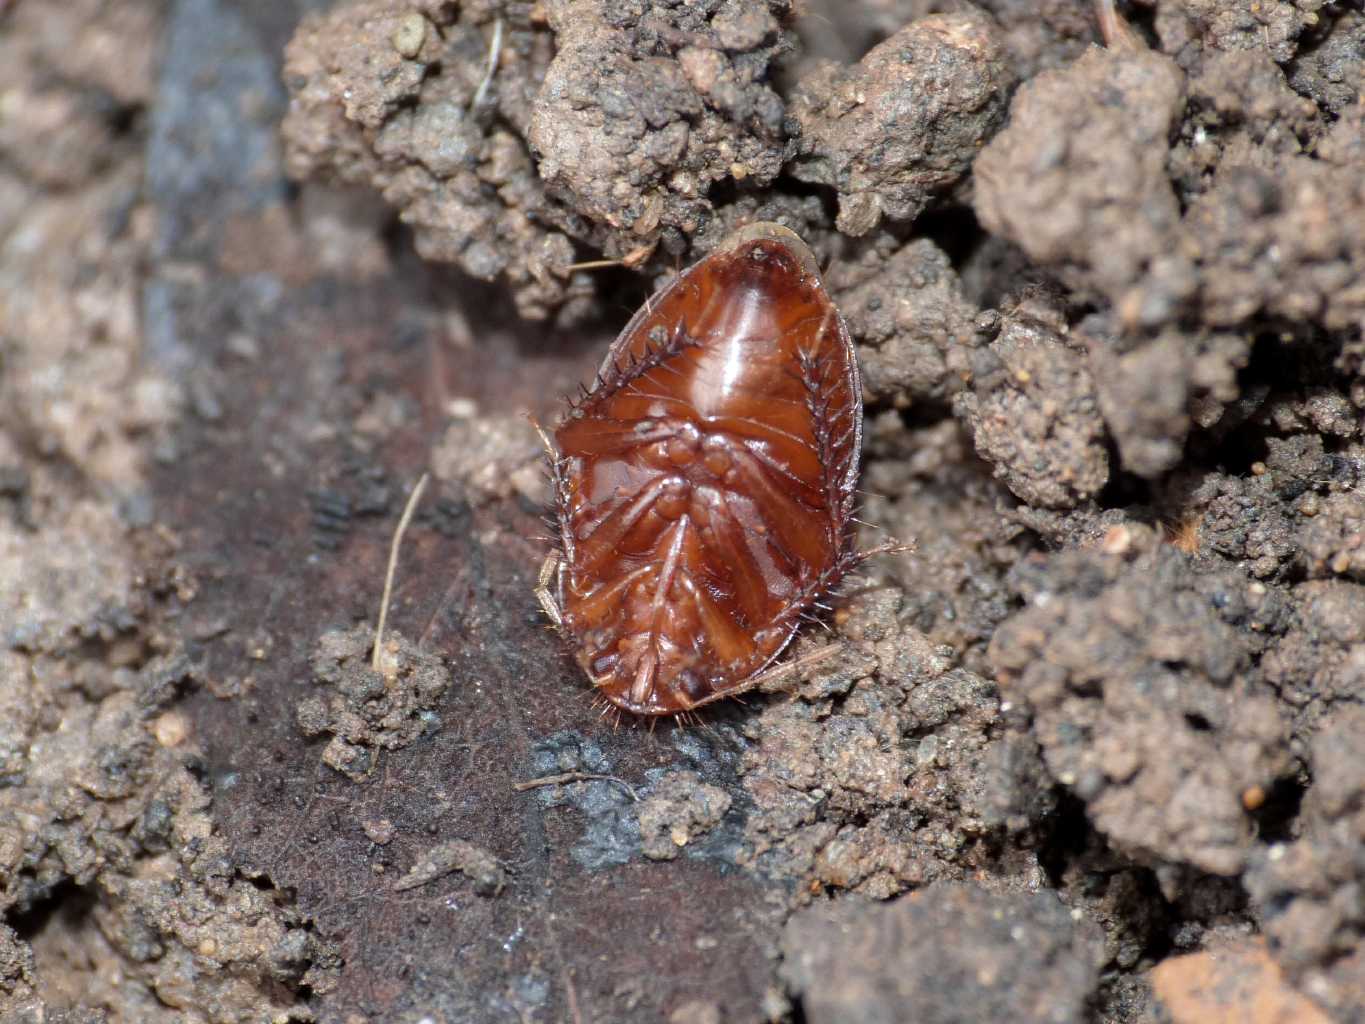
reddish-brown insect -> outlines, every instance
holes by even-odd
[[[679,713],[752,688],[782,651],[816,601],[861,559],[852,547],[851,522],[861,437],[862,408],[859,372],[848,331],[821,283],[814,256],[798,236],[777,224],[751,224],[665,286],[633,319],[611,347],[593,386],[566,416],[549,443],[562,551],[544,564],[538,593],[547,612],[573,644],[577,660],[603,697],[622,709],[646,716]]]

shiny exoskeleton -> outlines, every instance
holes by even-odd
[[[861,438],[862,407],[859,371],[848,331],[822,285],[813,254],[793,232],[774,224],[753,224],[671,281],[637,314],[612,346],[593,386],[555,429],[550,452],[562,551],[542,571],[541,601],[574,646],[576,659],[606,700],[639,716],[677,714],[753,687],[791,639],[813,604],[857,562],[850,531]]]

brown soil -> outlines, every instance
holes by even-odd
[[[1090,0],[887,0],[859,5],[747,0],[349,0],[0,0],[0,1022],[397,1021],[1139,1021],[1365,1019],[1365,77],[1365,10],[1350,0],[1155,0],[1122,6],[1134,35],[1103,47]],[[876,559],[796,652],[841,644],[779,693],[728,703],[689,725],[604,719],[534,600],[546,496],[530,414],[547,423],[653,285],[753,218],[781,220],[812,244],[858,345],[867,383],[863,543],[912,538],[915,552]],[[406,535],[379,665],[369,657],[390,542],[413,482],[434,475]]]

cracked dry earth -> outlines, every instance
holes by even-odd
[[[842,5],[777,0],[0,0],[0,1021],[11,1024],[501,1021],[836,1022],[1365,1022],[1365,11],[1356,0],[1146,0],[1118,6],[1129,28],[1106,41],[1090,0],[904,0]],[[531,415],[546,425],[655,286],[753,220],[779,221],[810,243],[859,352],[866,410],[860,543],[913,538],[916,551],[879,558],[795,644],[796,656],[839,646],[776,692],[716,706],[693,725],[604,720],[533,598],[548,495]],[[402,542],[385,640],[371,653],[390,544],[414,480],[432,474]]]

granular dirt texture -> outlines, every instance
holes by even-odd
[[[437,479],[457,481],[473,501],[505,500],[515,496],[534,508],[547,508],[552,494],[544,467],[544,449],[526,417],[482,414],[454,417],[432,451],[432,470]]]
[[[1231,425],[1223,418],[1230,404],[1240,398],[1239,373],[1248,363],[1250,344],[1245,337],[1225,332],[1163,332],[1136,344],[1115,334],[1112,324],[1102,317],[1091,317],[1082,322],[1076,336],[1089,352],[1099,408],[1125,470],[1146,478],[1160,478],[1179,464],[1192,428],[1225,429]]]
[[[1289,622],[1281,642],[1263,656],[1265,679],[1277,690],[1285,707],[1294,715],[1296,738],[1313,735],[1320,719],[1339,705],[1348,705],[1357,698],[1365,669],[1365,655],[1360,646],[1365,640],[1361,617],[1362,597],[1357,585],[1341,581],[1308,581],[1290,589]]]
[[[318,651],[312,663],[315,681],[332,691],[329,696],[310,696],[296,707],[298,729],[306,736],[332,735],[321,756],[324,763],[357,782],[374,770],[377,750],[396,750],[442,727],[436,708],[449,683],[449,674],[439,658],[420,651],[402,637],[391,633],[382,640],[379,667],[375,669],[370,656],[376,636],[368,627],[356,627],[348,631],[324,633],[319,639]]]
[[[496,857],[480,847],[463,840],[450,840],[436,846],[425,852],[405,875],[394,884],[395,891],[405,891],[425,885],[453,872],[459,872],[469,879],[476,894],[490,897],[500,895],[506,885],[506,871]]]
[[[536,174],[526,140],[536,83],[545,77],[554,51],[543,25],[532,24],[524,7],[505,12],[495,5],[458,6],[436,1],[415,5],[384,0],[361,0],[307,16],[289,44],[284,74],[292,99],[282,132],[290,172],[297,177],[324,175],[377,188],[413,229],[417,249],[425,258],[455,263],[474,278],[507,280],[524,315],[542,317],[572,300],[573,286],[565,267],[574,261],[572,212],[553,204]]]
[[[1221,165],[1212,188],[1193,202],[1186,216],[1182,241],[1200,267],[1199,314],[1211,325],[1230,327],[1259,314],[1320,323],[1331,329],[1358,325],[1365,313],[1365,242],[1354,228],[1365,216],[1365,185],[1358,160],[1337,166],[1299,155],[1265,168],[1246,163]]]
[[[1182,69],[1164,55],[1148,52],[1092,52],[1064,69],[1045,73],[1022,86],[1012,106],[1010,124],[982,154],[976,165],[978,215],[984,224],[1018,244],[1035,260],[1052,266],[1076,289],[1104,294],[1126,326],[1155,327],[1184,311],[1214,328],[1228,328],[1265,314],[1341,328],[1360,323],[1365,263],[1357,230],[1363,205],[1359,153],[1348,146],[1338,154],[1315,103],[1294,92],[1271,55],[1238,45]],[[1258,5],[1258,13],[1304,13],[1290,4]],[[1270,38],[1276,19],[1240,17],[1238,24],[1260,24]],[[1102,117],[1088,116],[1090,97],[1101,96]],[[1303,152],[1317,144],[1324,150],[1316,158]],[[1225,28],[1231,23],[1220,12],[1213,20]]]
[[[1163,49],[1185,63],[1193,62],[1203,52],[1253,50],[1266,53],[1277,62],[1289,61],[1298,53],[1297,40],[1305,30],[1320,27],[1325,19],[1340,16],[1342,12],[1326,0],[1176,0],[1159,4],[1153,26]]]
[[[95,1022],[666,1021],[703,1024],[882,1019],[1120,1022],[1240,1020],[1261,1011],[1343,1021],[1365,1020],[1363,700],[1365,693],[1365,10],[1347,0],[1161,0],[1116,4],[1129,29],[1103,33],[1092,0],[898,0],[858,5],[757,0],[287,0],[0,0],[0,1021]],[[644,724],[604,713],[532,595],[547,550],[540,439],[633,311],[676,272],[753,220],[779,221],[809,242],[860,355],[865,404],[858,546],[909,545],[867,560],[791,645],[800,668],[695,719]],[[424,471],[433,477],[403,536],[378,668],[369,650],[403,497]]]
[[[975,210],[985,228],[1019,245],[1033,261],[1053,267],[1078,291],[1093,289],[1126,311],[1133,303],[1130,292],[1153,265],[1182,258],[1168,243],[1179,219],[1179,203],[1166,172],[1167,146],[1184,101],[1184,77],[1169,58],[1154,52],[1137,53],[1091,49],[1069,66],[1043,72],[1019,88],[1012,101],[1008,126],[982,151],[974,166]],[[1145,322],[1160,321],[1172,313],[1171,305],[1135,310]],[[1183,263],[1168,274],[1186,280]]]
[[[941,401],[961,388],[970,373],[969,357],[977,343],[977,309],[964,298],[962,285],[946,253],[926,237],[900,244],[894,236],[879,233],[831,269],[828,283],[859,347],[864,390],[875,400],[902,407],[922,401]]]
[[[852,604],[841,629],[854,655],[835,670],[817,669],[798,691],[803,699],[767,708],[745,728],[751,745],[742,765],[744,786],[756,809],[748,823],[748,859],[762,872],[800,882],[798,893],[845,889],[882,899],[938,878],[962,878],[986,858],[998,862],[1003,870],[1028,876],[1038,870],[1027,851],[1011,851],[1011,833],[1023,830],[1047,813],[1050,801],[1039,791],[1042,764],[1027,743],[1006,733],[1000,720],[994,683],[952,665],[949,650],[934,648],[924,635],[898,621],[903,605],[892,591],[878,591]]]
[[[1029,504],[1046,508],[1072,508],[1094,497],[1109,480],[1109,455],[1104,443],[1104,427],[1084,351],[1072,347],[1045,323],[1032,323],[1013,317],[1001,325],[1000,333],[974,360],[971,376],[974,389],[960,394],[954,409],[965,421],[979,453],[993,464],[998,475],[1014,494]]]
[[[1360,741],[1365,732],[1365,713],[1357,703],[1338,707],[1324,719],[1312,741],[1308,762],[1315,782],[1303,802],[1302,835],[1290,842],[1275,844],[1261,852],[1246,878],[1275,957],[1309,996],[1344,1020],[1359,1019],[1365,1012],[1365,961],[1361,951],[1365,922],[1359,895],[1365,880],[1365,773],[1361,763]]]
[[[538,157],[538,171],[552,193],[579,214],[603,226],[630,248],[656,241],[661,231],[693,235],[711,216],[712,204],[706,195],[718,181],[734,181],[760,187],[769,184],[781,169],[785,152],[785,104],[767,81],[766,68],[787,43],[779,18],[787,13],[784,3],[748,4],[733,0],[692,5],[661,5],[603,0],[551,0],[545,12],[556,39],[556,55],[541,84],[528,129],[528,142]]]
[[[1187,351],[1183,340],[1162,337],[1127,352],[1117,352],[1109,337],[1102,335],[1091,344],[1091,364],[1095,370],[1097,403],[1116,446],[1123,469],[1146,478],[1160,477],[1178,464],[1191,426],[1188,370],[1183,365]]]
[[[1008,1020],[1056,1024],[1087,1021],[1086,1000],[1096,980],[1098,941],[1094,929],[1077,923],[1055,895],[1048,893],[997,893],[961,883],[939,883],[881,906],[851,901],[809,908],[793,916],[784,933],[784,976],[802,997],[808,1021],[819,1024],[856,1020],[876,1024],[888,1024],[909,1019],[935,1024],[972,1020]]]
[[[1365,12],[1347,7],[1336,11],[1332,19],[1319,18],[1315,31],[1297,53],[1289,69],[1289,79],[1295,91],[1309,98],[1324,112],[1341,115],[1350,107],[1359,105],[1362,84],[1365,84],[1365,66],[1360,59],[1365,50]]]
[[[239,869],[212,816],[213,790],[235,780],[206,778],[203,754],[187,716],[166,706],[198,681],[183,654],[153,653],[166,638],[129,626],[109,638],[48,644],[24,657],[10,653],[2,681],[7,694],[26,692],[34,707],[51,709],[10,735],[7,785],[0,793],[0,908],[24,923],[23,944],[6,928],[0,950],[0,1016],[7,1020],[47,1019],[45,1007],[83,1005],[119,1020],[171,1020],[240,1021],[265,1012],[279,1019],[307,1019],[299,989],[328,990],[337,961],[280,892]],[[125,613],[132,622],[148,610],[131,591]],[[25,659],[29,685],[14,675]]]
[[[1253,842],[1253,824],[1244,805],[1248,789],[1269,787],[1288,769],[1287,728],[1269,687],[1250,676],[1253,642],[1240,636],[1244,628],[1273,623],[1275,604],[1259,585],[1234,573],[1195,575],[1180,552],[1164,546],[1147,551],[1135,543],[1125,556],[1086,551],[1021,562],[1012,577],[1027,606],[998,630],[990,648],[1004,690],[1027,700],[1050,772],[1084,800],[1094,824],[1118,849],[1149,859],[1188,864],[1219,875],[1239,873]]]
[[[161,11],[156,3],[26,5],[0,14],[0,69],[6,109],[0,161],[0,280],[5,368],[0,417],[0,818],[0,1005],[5,1021],[225,1021],[308,1018],[302,990],[326,991],[337,961],[282,891],[240,870],[213,814],[214,792],[232,780],[212,777],[194,726],[177,701],[206,682],[194,663],[192,630],[157,623],[177,616],[197,590],[170,531],[152,530],[148,481],[156,459],[172,457],[171,433],[186,391],[145,357],[139,308],[142,268],[149,257],[152,226],[140,197],[143,137],[136,128],[152,100]]]
[[[1365,496],[1358,491],[1334,493],[1317,505],[1311,523],[1303,530],[1303,553],[1308,573],[1315,577],[1341,577],[1357,582],[1365,580]]]
[[[963,176],[983,141],[991,135],[1003,119],[1006,96],[1014,81],[992,20],[973,13],[930,16],[913,22],[874,48],[853,68],[828,61],[802,78],[790,111],[800,129],[791,171],[799,180],[833,187],[838,197],[837,229],[855,237],[869,233],[884,217],[908,221],[919,215],[934,194],[946,190]]]
[[[647,798],[641,801],[638,812],[642,851],[650,860],[671,860],[699,835],[708,832],[719,823],[731,806],[732,798],[723,789],[703,783],[693,772],[670,772],[657,782]]]

